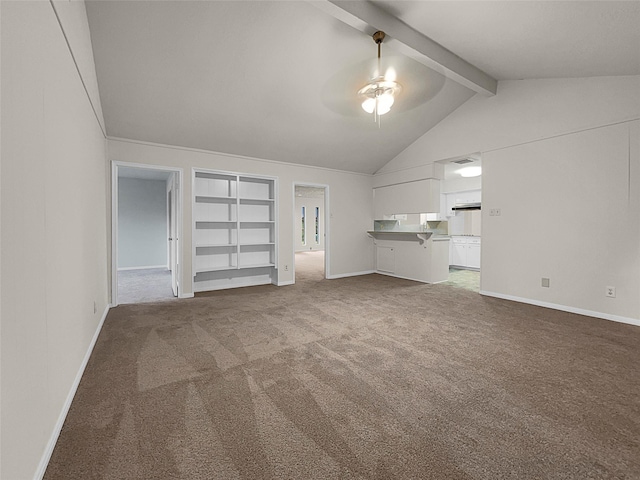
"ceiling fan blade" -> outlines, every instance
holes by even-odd
[[[362,100],[356,93],[364,86],[382,73],[386,80],[393,80],[400,84],[402,89],[395,99],[392,112],[401,112],[410,110],[428,101],[436,95],[443,87],[446,79],[443,75],[408,57],[402,56],[383,56],[378,64],[378,59],[374,58],[354,64],[339,71],[326,82],[321,91],[321,101],[329,109],[341,115],[350,116],[369,115],[361,108]]]

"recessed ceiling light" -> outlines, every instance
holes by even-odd
[[[479,166],[471,166],[458,170],[457,173],[459,174],[463,177],[473,177],[480,176],[482,172],[482,168]]]

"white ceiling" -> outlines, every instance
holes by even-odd
[[[423,79],[415,88],[433,98],[410,109],[400,98],[394,110],[383,117],[380,129],[360,108],[354,92],[368,80],[370,64],[376,53],[372,38],[306,1],[92,1],[86,2],[102,104],[108,136],[131,139],[372,174],[472,96],[475,92],[405,57],[397,77]],[[479,68],[499,79],[625,74],[640,74],[637,2],[484,2],[408,2],[377,1],[378,5]],[[398,52],[383,44],[382,59],[398,58]],[[408,87],[402,95],[416,94]]]
[[[374,2],[407,24],[453,52],[498,80],[628,75],[640,75],[640,1],[559,1],[555,0],[513,1],[386,1]]]
[[[466,158],[472,162],[461,164],[455,163],[455,162],[463,159],[449,160],[444,162],[444,180],[448,180],[461,178],[459,171],[466,167],[477,166],[482,166],[481,158],[479,157],[470,156]]]

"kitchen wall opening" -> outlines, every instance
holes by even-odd
[[[179,196],[178,191],[177,172],[124,166],[118,165],[117,170],[116,206],[117,210],[116,246],[115,251],[116,300],[118,304],[125,304],[170,300],[178,296],[178,211],[177,204]]]
[[[480,292],[480,283],[482,220],[481,206],[482,198],[482,161],[479,152],[443,162],[444,166],[444,176],[441,182],[440,197],[441,211],[438,218],[447,224],[447,230],[450,237],[449,266],[449,279],[447,283],[454,286]]]
[[[294,243],[295,253],[294,278],[300,280],[325,279],[326,272],[325,223],[325,213],[326,187],[314,185],[294,185],[294,209],[295,239]]]

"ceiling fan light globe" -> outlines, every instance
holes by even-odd
[[[362,106],[363,110],[368,113],[371,114],[375,109],[376,103],[374,98],[368,98],[363,101]]]
[[[391,106],[389,105],[383,105],[379,103],[378,106],[377,114],[379,115],[383,115],[389,112],[391,108]]]
[[[389,112],[394,102],[394,96],[390,93],[385,93],[377,97],[378,107],[378,115],[382,115]]]

